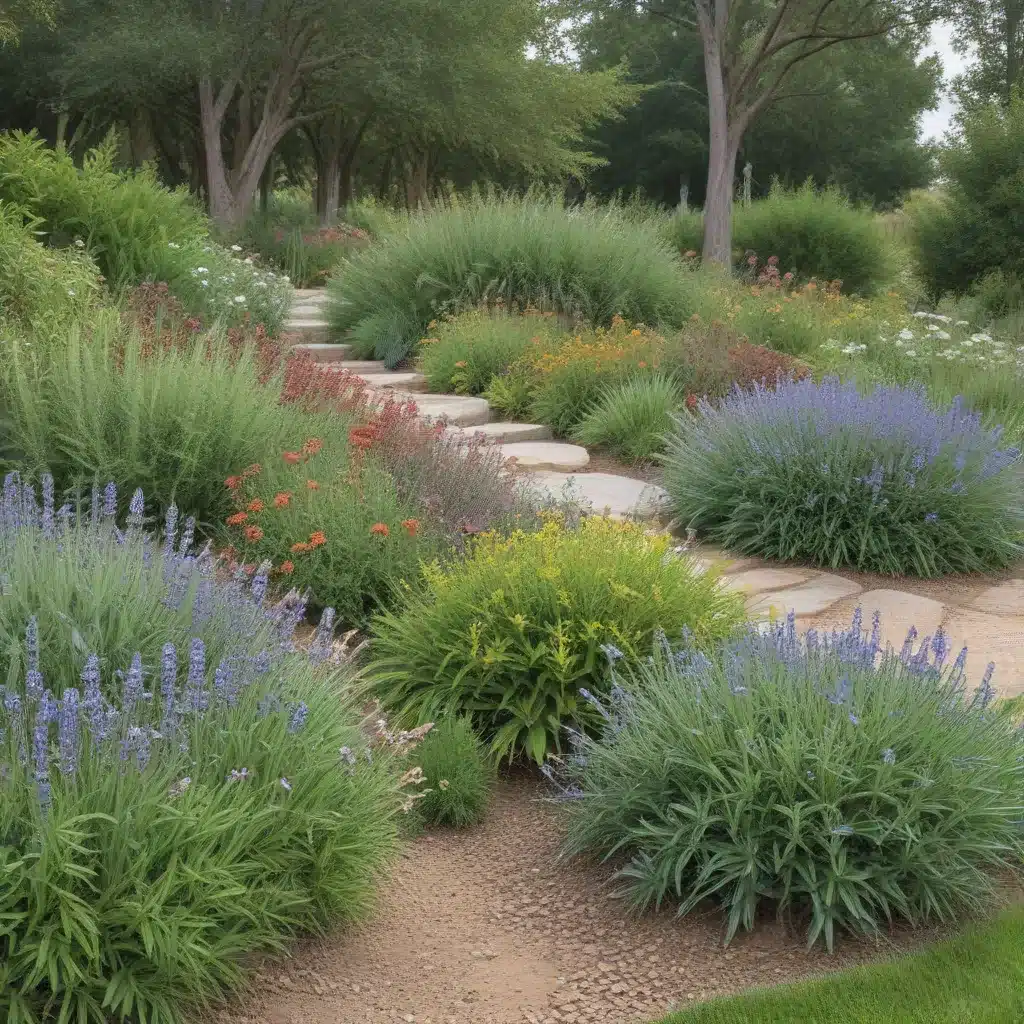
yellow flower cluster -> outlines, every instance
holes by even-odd
[[[543,375],[576,363],[588,363],[597,371],[629,363],[640,368],[657,367],[664,353],[666,343],[664,337],[642,325],[632,327],[620,317],[614,317],[610,328],[600,328],[568,336],[553,345],[550,338],[536,338],[532,349],[527,356],[528,363]]]

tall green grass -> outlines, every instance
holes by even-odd
[[[393,366],[412,353],[430,321],[445,314],[500,301],[510,308],[532,306],[561,313],[595,324],[607,324],[616,313],[633,322],[680,324],[692,311],[684,265],[652,224],[630,222],[614,207],[568,207],[559,199],[536,195],[451,197],[450,205],[411,217],[403,230],[387,234],[373,246],[349,257],[333,274],[328,319],[336,335],[347,334],[359,357],[374,356]]]
[[[0,436],[5,464],[39,470],[50,468],[59,490],[91,485],[93,479],[114,480],[124,492],[140,485],[159,511],[173,501],[204,525],[233,511],[224,479],[250,464],[278,456],[299,437],[332,429],[327,420],[278,403],[280,381],[262,383],[255,353],[247,350],[234,358],[226,347],[201,338],[184,351],[147,353],[144,339],[108,322],[88,334],[80,328],[69,329],[63,344],[48,353],[13,345],[2,369],[6,413]],[[347,429],[339,420],[334,429]]]

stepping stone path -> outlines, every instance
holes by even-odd
[[[874,586],[846,577],[808,567],[781,567],[758,559],[734,558],[718,549],[698,545],[693,552],[701,569],[720,572],[726,587],[744,595],[748,611],[753,618],[784,617],[793,611],[798,629],[833,630],[849,626],[855,609],[860,606],[867,629],[875,612],[879,612],[882,642],[900,649],[911,626],[916,628],[919,639],[933,637],[941,627],[955,654],[966,645],[969,686],[978,684],[990,660],[996,665],[993,683],[999,696],[1012,696],[1024,692],[1024,578],[1012,578],[1001,583],[978,576],[928,581],[896,579]],[[1023,566],[1017,572],[1024,577]]]
[[[652,519],[661,513],[666,493],[660,488],[626,477],[602,473],[569,474],[586,469],[590,460],[585,447],[551,441],[551,428],[540,424],[492,422],[489,402],[477,396],[427,394],[424,375],[411,371],[389,371],[380,361],[348,359],[352,346],[330,344],[325,315],[327,296],[323,289],[296,289],[294,305],[284,330],[299,337],[293,348],[307,353],[327,370],[347,370],[360,376],[372,392],[402,400],[414,400],[420,413],[428,422],[442,419],[451,426],[453,434],[468,440],[478,433],[501,447],[502,454],[515,459],[522,469],[533,471],[529,481],[541,493],[557,498],[570,495],[591,505],[596,512],[605,511],[614,517],[638,516]]]
[[[699,546],[693,553],[702,569],[721,572],[726,586],[745,595],[748,610],[755,619],[794,612],[799,628],[829,629],[848,627],[855,609],[861,607],[868,626],[874,611],[880,611],[883,642],[900,648],[911,625],[920,637],[933,636],[940,626],[955,649],[968,646],[967,669],[971,679],[980,680],[989,659],[996,664],[994,683],[1002,696],[1024,693],[1024,567],[1012,578],[999,581],[976,577],[929,582],[878,579],[874,584],[811,568],[774,565],[757,559],[734,558],[719,550]],[[294,348],[307,352],[327,370],[348,370],[359,375],[375,393],[415,401],[421,415],[428,421],[444,419],[454,436],[469,439],[478,434],[501,447],[501,451],[531,473],[530,483],[539,492],[555,499],[571,496],[615,517],[635,516],[666,521],[666,492],[661,488],[630,477],[586,471],[590,457],[583,447],[553,442],[548,426],[492,421],[489,403],[480,397],[423,393],[427,384],[421,373],[389,370],[377,360],[347,360],[352,346],[328,343],[330,335],[324,317],[325,291],[298,289],[286,331],[299,337]]]

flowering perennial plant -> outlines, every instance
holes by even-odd
[[[862,395],[854,383],[828,379],[783,382],[776,388],[737,389],[717,406],[701,402],[698,417],[680,416],[667,455],[666,484],[680,518],[734,552],[786,559],[806,559],[835,568],[843,565],[891,574],[935,575],[988,569],[1009,564],[1020,555],[1024,516],[1024,466],[1019,448],[1000,445],[1001,429],[988,430],[959,398],[943,411],[933,408],[921,388],[878,387]]]
[[[407,587],[402,607],[375,619],[372,676],[383,704],[407,724],[467,713],[497,757],[524,754],[538,762],[562,743],[562,725],[573,723],[588,730],[601,720],[589,703],[579,697],[582,686],[603,694],[609,685],[601,645],[614,644],[632,657],[645,653],[658,626],[675,631],[688,625],[701,645],[708,646],[732,633],[743,616],[741,602],[721,590],[714,575],[702,575],[669,546],[669,538],[648,536],[640,525],[590,516],[575,529],[553,515],[538,532],[485,533],[467,541],[467,558],[448,565],[425,565],[421,588]]]
[[[0,938],[0,1017],[16,1024],[55,1018],[101,1023],[141,1019],[173,1024],[238,985],[252,953],[281,950],[292,934],[348,920],[366,909],[378,870],[396,841],[395,815],[404,797],[391,751],[372,757],[353,709],[340,697],[344,677],[334,658],[329,614],[304,658],[291,639],[305,602],[293,593],[277,605],[267,604],[268,575],[260,568],[250,582],[216,573],[208,549],[192,551],[192,522],[169,510],[162,537],[145,535],[142,492],[133,496],[126,526],[117,527],[115,488],[97,492],[82,516],[68,506],[54,509],[52,481],[44,477],[40,495],[8,476],[0,508],[0,549],[5,595],[0,626],[9,663],[0,696],[0,855],[6,923]]]
[[[591,698],[606,727],[600,739],[573,734],[573,754],[546,767],[570,810],[569,852],[630,857],[617,876],[627,897],[639,907],[675,900],[682,915],[709,897],[719,900],[727,914],[726,939],[753,927],[762,902],[807,921],[809,945],[823,939],[831,950],[837,929],[873,934],[895,917],[912,921],[949,920],[983,906],[993,890],[990,871],[1018,866],[1024,846],[1024,734],[992,707],[991,667],[973,691],[964,677],[966,649],[954,660],[943,633],[920,639],[912,629],[901,652],[880,649],[878,616],[866,632],[858,610],[848,631],[798,636],[792,618],[761,633],[751,631],[710,660],[685,637],[677,650],[663,638],[652,658],[629,669],[616,662],[617,684],[607,699]]]

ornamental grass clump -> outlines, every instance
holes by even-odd
[[[1019,448],[1000,444],[1001,428],[989,429],[958,398],[945,410],[934,409],[922,388],[878,387],[863,395],[854,383],[828,377],[819,383],[809,379],[736,390],[716,406],[702,401],[695,415],[680,416],[667,448],[665,484],[681,520],[735,553],[808,561],[830,567],[846,566],[895,575],[937,576],[946,573],[980,571],[1006,566],[1020,557],[1024,515],[1024,469]]]
[[[256,953],[282,953],[293,936],[347,922],[367,910],[379,872],[394,848],[403,785],[391,746],[371,756],[327,629],[317,634],[304,658],[291,641],[303,604],[292,595],[276,606],[265,602],[268,580],[261,569],[250,582],[215,572],[210,554],[190,550],[190,525],[169,514],[163,538],[144,534],[142,492],[136,493],[125,528],[116,527],[114,494],[102,494],[77,518],[69,507],[54,509],[52,480],[42,479],[42,499],[9,478],[0,509],[0,555],[5,591],[1,632],[6,661],[0,705],[0,1016],[12,1024],[53,1020],[86,1022],[137,1021],[170,1024],[211,1015],[210,1005],[240,985]]]
[[[652,659],[623,671],[610,699],[598,704],[607,728],[598,740],[576,735],[574,756],[548,767],[569,807],[568,851],[627,859],[617,874],[624,895],[638,908],[673,902],[684,915],[708,897],[720,903],[727,916],[726,942],[741,928],[751,930],[764,903],[806,926],[810,946],[822,939],[831,950],[837,930],[875,935],[891,921],[948,921],[982,908],[993,894],[993,873],[1019,867],[1024,843],[1024,745],[1020,729],[992,707],[991,665],[977,690],[970,690],[964,676],[966,650],[949,666],[949,644],[941,633],[919,641],[912,630],[901,652],[880,649],[877,615],[870,635],[862,630],[859,610],[848,631],[798,637],[792,618],[762,634],[753,631],[711,660],[686,643],[678,650],[660,644]]]
[[[600,716],[580,694],[582,688],[604,695],[610,685],[602,648],[610,645],[631,659],[646,656],[657,628],[675,632],[688,626],[699,645],[709,646],[729,636],[743,618],[742,601],[722,591],[714,574],[700,574],[687,558],[672,550],[668,536],[648,536],[641,525],[590,516],[575,528],[552,516],[538,532],[515,531],[507,538],[491,532],[468,540],[466,558],[448,565],[425,565],[421,587],[408,586],[402,607],[378,616],[374,623],[370,677],[384,706],[407,726],[466,713],[498,758],[524,754],[538,762],[561,745],[563,726],[570,724],[587,731],[599,724]]]

